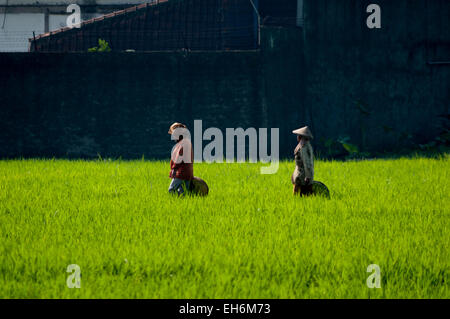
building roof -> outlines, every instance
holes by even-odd
[[[257,16],[249,0],[159,0],[131,7],[82,22],[79,28],[64,27],[54,31],[39,35],[30,39],[30,51],[55,52],[84,52],[97,45],[99,39],[106,40],[113,51],[123,51],[129,49],[139,51],[174,50],[182,49],[195,50],[255,49],[257,45]]]

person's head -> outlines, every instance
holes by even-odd
[[[308,126],[306,126],[299,129],[293,131],[291,132],[297,136],[297,141],[299,142],[303,140],[305,143],[313,139],[313,136]]]
[[[180,128],[187,129],[187,126],[181,123],[176,122],[172,124],[169,129],[168,134],[172,135],[175,131],[176,129]],[[181,134],[178,140],[179,141],[180,141],[184,138],[183,137]]]

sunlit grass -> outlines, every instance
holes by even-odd
[[[330,187],[331,199],[293,197],[290,179],[295,164],[283,161],[276,175],[259,175],[260,164],[196,164],[194,173],[208,182],[211,194],[206,198],[177,198],[168,195],[168,163],[141,161],[75,161],[45,160],[0,161],[0,298],[336,298],[449,298],[449,223],[450,167],[448,157],[437,159],[409,159],[350,162],[316,162],[316,178]],[[79,264],[82,275],[81,289],[69,289],[66,285],[68,264]],[[367,268],[371,264],[380,265],[382,281],[380,290],[366,287]]]

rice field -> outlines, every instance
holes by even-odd
[[[450,209],[449,196],[450,165],[448,155],[437,159],[413,158],[340,162],[316,161],[315,179],[324,182],[331,190],[331,199],[316,197],[302,198],[293,196],[289,177],[294,169],[294,162],[282,162],[276,175],[260,175],[261,164],[195,164],[193,173],[208,182],[210,191],[209,197],[177,197],[167,194],[169,162],[147,161],[0,160],[0,298],[450,298],[450,264]],[[371,263],[380,267],[381,288],[369,288],[365,282],[371,273],[366,270]],[[81,288],[68,288],[68,265],[78,264],[81,274]]]

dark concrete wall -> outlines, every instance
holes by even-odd
[[[225,128],[280,127],[281,154],[290,155],[296,139],[290,132],[300,124],[301,115],[303,80],[301,60],[297,57],[301,49],[301,29],[268,28],[263,31],[263,51],[215,52],[97,53],[72,53],[0,54],[0,125],[2,132],[0,136],[0,157],[97,157],[97,153],[104,157],[141,158],[169,158],[172,143],[167,133],[169,125],[176,121],[184,122],[192,129],[195,118],[203,120],[203,129],[218,127],[225,133]]]
[[[365,26],[367,1],[305,0],[305,28],[263,28],[261,50],[242,52],[180,52],[89,54],[0,54],[0,157],[96,157],[98,152],[104,157],[145,158],[169,158],[171,143],[167,133],[168,125],[177,120],[192,126],[194,119],[202,119],[204,128],[211,127],[280,127],[281,156],[290,158],[296,142],[291,130],[309,123],[315,136],[314,147],[318,154],[338,156],[347,153],[337,141],[339,137],[346,137],[361,150],[373,153],[394,151],[433,139],[440,131],[439,115],[450,112],[450,66],[446,64],[431,64],[427,62],[449,61],[449,1],[378,1],[382,8],[382,30],[370,30]]]
[[[306,122],[310,123],[322,146],[330,137],[347,136],[364,151],[390,150],[394,151],[415,142],[424,143],[439,134],[441,124],[438,115],[450,113],[450,64],[428,64],[434,61],[450,61],[450,0],[380,0],[376,1],[354,0],[305,0],[304,54],[306,69],[306,90],[305,105],[308,109]],[[366,8],[371,2],[381,5],[382,29],[368,29],[366,23]]]
[[[255,52],[234,53],[198,53],[186,55],[182,53],[110,54],[0,54],[0,94],[1,157],[34,156],[57,157],[96,157],[98,152],[104,157],[140,158],[143,154],[147,158],[162,158],[170,156],[171,141],[167,132],[171,122],[180,121],[192,125],[194,119],[202,119],[205,126],[231,127],[236,126],[255,126],[260,122],[258,77],[260,70],[259,55]]]

